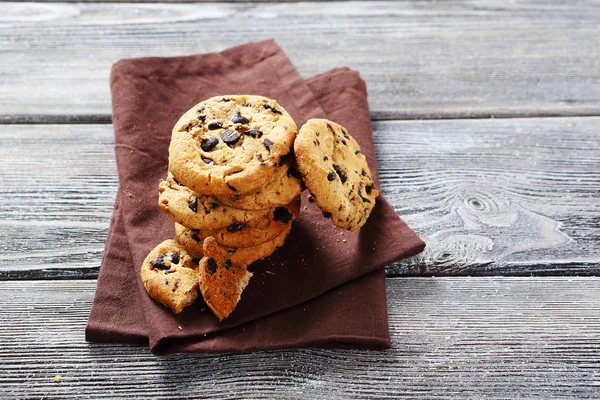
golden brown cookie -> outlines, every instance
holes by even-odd
[[[290,151],[298,129],[288,113],[275,101],[261,96],[239,95],[229,95],[210,98],[193,107],[181,117],[174,127],[169,149],[169,167],[177,180],[198,193],[223,196],[248,193],[256,190],[272,179],[281,157]]]
[[[244,290],[253,274],[247,270],[246,265],[234,263],[229,257],[226,251],[218,246],[214,238],[210,237],[204,241],[203,251],[205,255],[201,260],[199,265],[200,291],[206,303],[216,317],[220,320],[226,319],[235,308],[239,301]]]
[[[301,128],[294,144],[294,149],[299,170],[307,187],[314,197],[317,204],[326,217],[330,217],[335,225],[353,231],[358,230],[367,220],[374,206],[379,193],[374,185],[366,159],[360,151],[360,145],[350,136],[345,128],[333,122],[323,119],[311,119]]]
[[[192,229],[176,223],[175,228],[176,234],[180,242],[193,241],[197,243],[202,243],[206,238],[210,236],[214,237],[218,244],[224,247],[231,248],[237,248],[252,247],[274,239],[280,235],[292,222],[296,217],[300,209],[300,196],[285,206],[278,206],[268,212],[267,220],[261,219],[250,221],[246,223],[235,223],[230,225],[224,229],[216,230]]]
[[[227,196],[218,196],[219,200],[225,204],[234,207],[247,210],[256,210],[269,209],[281,205],[288,204],[304,190],[304,185],[299,172],[297,171],[293,154],[289,154],[281,158],[280,166],[274,173],[274,179],[262,187],[255,191],[247,194]]]
[[[165,212],[176,222],[180,223],[188,227],[200,229],[221,229],[229,226],[233,224],[242,224],[253,220],[261,219],[265,222],[268,218],[269,210],[257,210],[251,211],[238,209],[221,203],[216,197],[198,194],[180,183],[169,173],[167,179],[159,183],[159,196],[158,205]]]
[[[267,257],[284,244],[292,228],[292,224],[287,224],[280,235],[271,240],[264,242],[252,247],[232,248],[226,248],[218,244],[216,240],[211,242],[211,245],[218,246],[226,251],[230,260],[235,264],[240,264],[249,265],[259,260]],[[204,255],[202,242],[190,237],[189,230],[181,225],[176,224],[176,232],[179,243],[190,253],[200,258]]]
[[[169,308],[179,314],[184,308],[194,303],[198,295],[198,267],[184,248],[173,240],[166,240],[159,244],[148,254],[141,267],[141,276],[144,287],[151,297]]]

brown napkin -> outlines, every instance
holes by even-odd
[[[271,40],[235,47],[221,53],[169,58],[144,58],[119,61],[113,68],[111,79],[116,154],[120,185],[86,335],[88,341],[148,343],[154,353],[190,351],[240,351],[308,346],[366,348],[389,347],[383,266],[423,250],[424,244],[401,220],[381,196],[368,222],[359,232],[353,233],[333,227],[315,206],[303,199],[303,208],[285,245],[268,259],[252,264],[250,268],[254,275],[237,308],[228,319],[220,323],[199,303],[176,316],[146,295],[139,277],[139,267],[149,251],[162,240],[174,237],[173,222],[157,208],[157,184],[167,173],[168,145],[172,126],[182,113],[201,100],[217,95],[245,93],[264,95],[275,99],[287,109],[300,127],[308,118],[326,117],[346,126],[360,144],[377,182],[377,175],[365,85],[356,72],[341,68],[304,81],[275,42]]]

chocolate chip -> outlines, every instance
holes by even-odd
[[[334,164],[333,167],[340,178],[341,182],[344,183],[345,183],[347,179],[347,175],[345,170],[341,167],[337,165]]]
[[[285,207],[280,206],[275,208],[273,215],[275,220],[283,223],[287,223],[292,219],[292,215],[289,210]]]
[[[328,161],[328,157],[326,156],[324,156],[323,159],[324,161]]]
[[[341,141],[343,145],[347,145],[346,141],[344,140]]]
[[[165,275],[171,274],[172,273],[176,271],[166,270],[164,272]]]
[[[247,117],[242,116],[238,111],[233,117],[231,120],[232,123],[237,124],[247,124],[249,121]]]
[[[179,254],[175,252],[172,252],[166,255],[170,259],[172,263],[177,264],[179,263],[180,259],[180,258]]]
[[[210,273],[213,274],[215,273],[217,269],[217,265],[216,261],[212,258],[209,258],[208,261],[208,266],[207,268]]]
[[[204,157],[201,157],[202,161],[206,164],[212,164],[215,162],[212,159]]]
[[[234,222],[228,226],[227,229],[228,232],[236,232],[241,230],[244,228],[244,224],[239,222]]]
[[[228,183],[227,184],[227,185],[232,191],[237,192],[238,190],[238,189]]]
[[[264,145],[266,146],[269,151],[270,151],[270,149],[273,144],[273,142],[267,138],[263,140]]]
[[[365,190],[368,195],[370,195],[373,187],[372,185],[367,185],[366,187],[365,185]]]
[[[332,126],[328,123],[327,126],[328,129],[331,133],[332,134],[335,136],[335,132]]]
[[[201,239],[200,238],[197,231],[192,231],[194,232],[190,235],[191,239],[197,242],[200,242]]]
[[[232,146],[236,144],[240,139],[241,137],[237,131],[231,129],[227,129],[229,130],[226,130],[222,133],[221,138],[227,145]]]
[[[330,212],[322,211],[322,215],[326,218],[331,218],[332,214]]]
[[[232,263],[230,259],[225,259],[224,264],[225,268],[228,269],[232,266]]]
[[[192,125],[191,123],[187,123],[183,125],[183,129],[187,131],[189,131],[191,129]]]
[[[151,261],[150,263],[153,268],[161,269],[162,270],[168,269],[171,268],[167,266],[164,261],[164,254],[159,254],[156,260]]]
[[[287,172],[287,176],[289,177],[293,177],[299,179],[301,179],[301,175],[298,170],[292,167],[289,167]]]
[[[358,155],[360,152],[360,150],[355,150],[355,155]]]
[[[264,103],[263,106],[265,109],[270,110],[275,114],[279,114],[280,115],[283,113],[273,107],[267,103]]]
[[[190,209],[194,212],[197,212],[198,208],[198,199],[196,198],[194,198],[188,205]]]
[[[349,139],[349,137],[347,131],[343,128],[342,127],[342,132],[344,137],[347,139]]]
[[[230,102],[231,100],[232,99],[223,98],[218,102]]]
[[[217,145],[219,143],[219,139],[215,137],[210,137],[203,139],[201,143],[201,149],[208,152],[213,150]]]
[[[315,202],[315,199],[313,195],[312,194],[308,196],[308,201],[311,203]]]
[[[336,175],[335,172],[329,172],[327,176],[328,181],[332,181],[334,180]]]
[[[257,128],[255,127],[245,132],[244,133],[244,134],[254,138],[259,138],[264,134]]]
[[[221,121],[211,121],[208,125],[208,129],[210,130],[214,130],[222,128],[223,125]]]

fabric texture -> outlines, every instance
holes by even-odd
[[[143,288],[139,271],[145,257],[162,239],[175,238],[173,221],[157,207],[159,181],[166,177],[171,129],[181,114],[204,99],[217,95],[256,94],[276,99],[291,115],[300,127],[308,118],[328,118],[346,127],[359,144],[368,161],[375,183],[379,186],[365,84],[356,71],[339,68],[306,80],[302,79],[285,54],[272,39],[235,47],[219,53],[180,57],[127,59],[114,65],[111,75],[111,87],[119,188],[100,270],[96,293],[86,331],[87,341],[148,344],[155,354],[179,352],[232,352],[301,347],[322,347],[379,349],[390,347],[385,287],[384,266],[417,254],[426,246],[381,196],[365,226],[355,233],[336,228],[304,194],[300,213],[284,246],[267,259],[252,264],[249,268],[254,274],[237,307],[229,317],[220,323],[201,301],[176,315],[149,297]]]

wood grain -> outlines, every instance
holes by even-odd
[[[600,279],[596,278],[399,278],[387,280],[389,315],[393,349],[383,352],[339,351],[310,349],[264,352],[242,355],[178,355],[155,358],[145,347],[89,344],[84,342],[84,328],[89,312],[95,286],[95,281],[0,282],[0,395],[3,399],[22,398],[68,398],[77,393],[78,398],[130,398],[309,399],[457,398],[515,399],[520,398],[597,398],[600,372],[600,300],[597,294],[600,289]],[[56,374],[62,376],[61,383],[52,382]]]
[[[424,254],[388,267],[388,275],[562,275],[595,275],[600,273],[600,118],[578,118],[414,121],[384,121],[373,124],[383,194],[402,217],[429,244]],[[118,183],[114,158],[111,125],[0,125],[0,176],[4,189],[0,194],[0,279],[94,277],[100,261]]]
[[[181,55],[216,51],[245,42],[275,37],[304,77],[345,65],[360,71],[367,82],[373,119],[457,118],[474,117],[600,115],[600,45],[600,3],[584,1],[512,2],[489,0],[448,2],[408,1],[300,3],[252,3],[154,4],[2,3],[0,17],[0,53],[6,62],[0,63],[0,122],[51,121],[107,121],[111,113],[108,80],[111,64],[124,57]]]

